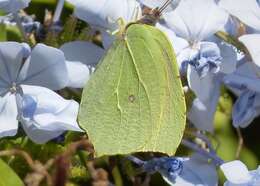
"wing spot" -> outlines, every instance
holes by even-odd
[[[133,95],[129,95],[128,99],[132,104],[136,99],[137,98]]]

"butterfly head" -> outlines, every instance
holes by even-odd
[[[152,25],[154,26],[159,20],[161,16],[163,11],[172,3],[172,0],[168,0],[160,7],[159,7],[152,9],[145,9],[144,14],[144,15],[138,22],[143,24]]]

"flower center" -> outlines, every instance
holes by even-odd
[[[12,94],[13,94],[17,92],[17,84],[14,82],[13,82],[9,90]]]

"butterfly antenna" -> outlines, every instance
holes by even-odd
[[[173,0],[168,0],[162,5],[163,6],[158,9],[160,13],[162,12],[170,5]]]

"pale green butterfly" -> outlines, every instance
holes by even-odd
[[[145,16],[137,22],[128,24],[118,36],[101,61],[97,69],[84,88],[80,107],[79,120],[80,125],[87,133],[94,146],[96,156],[123,154],[127,154],[137,152],[161,152],[170,155],[174,154],[181,141],[185,127],[186,119],[186,111],[184,95],[175,56],[172,47],[165,34],[153,26],[144,23],[153,24],[159,17],[163,9],[169,1],[163,7],[152,10],[152,14]]]

